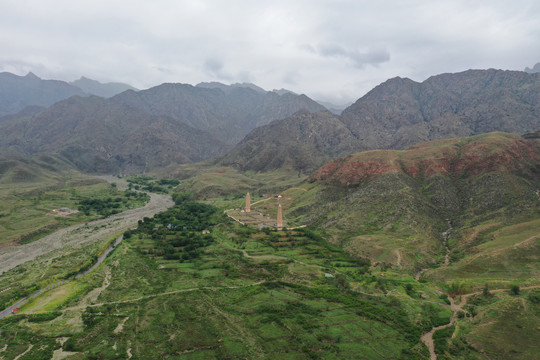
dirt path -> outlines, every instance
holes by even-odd
[[[107,269],[103,282],[101,286],[90,291],[80,302],[81,306],[86,306],[96,302],[99,296],[110,284],[110,280],[112,276],[111,270],[112,269],[108,268]]]
[[[25,355],[32,349],[34,345],[32,344],[30,344],[26,351],[25,351],[14,358],[13,360],[17,360],[19,359]]]
[[[175,290],[162,293],[152,294],[143,296],[136,298],[116,301],[91,304],[79,305],[68,308],[60,311],[67,312],[75,310],[82,310],[88,307],[97,307],[105,305],[114,304],[121,304],[141,301],[142,300],[157,297],[166,296],[174,294],[192,292],[206,290],[217,291],[225,289],[239,289],[261,285],[267,281],[263,280],[252,284],[237,286],[210,287],[199,287],[184,289]]]
[[[0,273],[7,271],[18,265],[34,259],[41,255],[46,254],[59,249],[69,247],[77,247],[109,237],[136,226],[138,221],[146,217],[150,217],[170,207],[174,204],[170,196],[150,193],[150,200],[144,207],[128,210],[122,213],[113,215],[105,219],[96,220],[85,224],[79,224],[66,228],[60,230],[31,243],[11,248],[0,254]]]
[[[435,331],[449,327],[455,324],[458,317],[458,312],[463,311],[463,307],[467,304],[467,301],[471,296],[480,295],[484,292],[482,291],[476,291],[478,292],[467,293],[469,294],[460,295],[461,298],[459,304],[456,304],[454,298],[448,296],[450,303],[450,307],[453,313],[449,323],[447,324],[432,328],[430,331],[422,335],[421,340],[428,348],[430,352],[430,360],[437,360],[437,355],[435,352],[433,337]],[[510,290],[507,288],[502,288],[500,289],[489,290],[491,294],[496,293],[507,292]],[[521,287],[520,290],[528,290],[538,288],[540,288],[540,285],[534,285],[532,286]]]
[[[396,256],[397,260],[396,261],[396,265],[397,267],[401,267],[402,257],[401,252],[397,249],[395,249],[394,252]]]

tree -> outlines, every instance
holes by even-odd
[[[483,290],[483,296],[486,297],[490,296],[491,294],[489,290],[489,288],[488,283],[486,283]]]
[[[520,287],[517,285],[513,285],[510,290],[510,292],[512,295],[516,295],[516,296],[520,294]]]

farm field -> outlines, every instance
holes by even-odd
[[[195,202],[193,193],[173,193],[176,205],[151,217],[145,217],[124,234],[124,240],[94,272],[50,289],[21,307],[18,314],[0,320],[0,355],[6,358],[35,359],[61,357],[69,359],[150,358],[204,359],[211,358],[378,359],[382,358],[413,359],[440,359],[527,359],[540,350],[536,334],[540,311],[540,283],[535,265],[538,220],[480,223],[477,228],[451,233],[445,248],[443,243],[431,253],[410,243],[413,237],[399,236],[399,228],[371,229],[362,235],[343,237],[344,229],[314,225],[276,231],[271,226],[260,228],[256,220],[247,227],[226,216],[225,210],[242,208],[245,194],[233,194]],[[0,300],[7,306],[20,297],[71,276],[92,262],[117,235],[63,249],[14,267],[0,276]],[[330,196],[317,184],[303,183],[272,193],[253,192],[251,207],[273,219],[278,201],[284,207],[284,219],[297,226],[309,221],[321,196]],[[175,189],[194,189],[189,181],[181,181]],[[510,333],[520,335],[519,343],[512,346]],[[478,249],[472,256],[462,253],[472,245]],[[498,256],[513,254],[502,262]]]

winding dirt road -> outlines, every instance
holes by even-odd
[[[433,337],[434,332],[438,330],[446,328],[455,324],[458,317],[458,311],[464,311],[463,308],[467,303],[468,298],[475,295],[481,295],[484,291],[477,291],[469,293],[461,295],[460,294],[461,298],[459,304],[456,304],[454,298],[448,296],[450,303],[450,307],[453,313],[449,323],[444,325],[433,328],[428,332],[422,335],[421,339],[428,348],[430,352],[430,360],[437,360],[437,355],[435,352]],[[506,288],[490,290],[490,294],[505,292],[509,292],[510,289]],[[540,285],[533,285],[519,288],[522,290],[528,290],[533,289],[540,288]]]

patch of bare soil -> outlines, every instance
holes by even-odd
[[[47,214],[57,217],[67,217],[74,214],[79,213],[79,211],[77,210],[72,209],[68,208],[61,208],[57,209],[54,209],[50,212]]]
[[[124,328],[125,323],[126,323],[129,318],[128,316],[121,321],[119,323],[113,332],[115,333],[113,334],[118,334],[122,332]]]
[[[75,354],[78,352],[74,352],[64,351],[61,346],[60,348],[55,350],[51,359],[52,360],[60,360]],[[70,338],[66,337],[61,337],[63,338],[57,338],[56,340],[59,344],[63,346],[63,344]]]
[[[80,306],[84,307],[85,306],[92,304],[96,302],[99,296],[110,284],[110,280],[112,275],[111,272],[110,268],[108,268],[105,277],[101,286],[90,291],[80,302]]]

